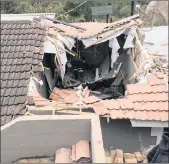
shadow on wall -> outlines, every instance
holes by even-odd
[[[113,120],[111,119],[109,123],[108,123],[106,118],[100,118],[101,124],[102,133],[104,146],[105,150],[114,149],[123,149],[124,152],[129,153],[135,152],[141,149],[142,144],[147,147],[148,147],[151,145],[155,145],[156,143],[156,137],[151,137],[151,128],[140,128],[134,127],[134,129],[131,125],[130,120]],[[140,139],[140,134],[141,136],[141,142]]]

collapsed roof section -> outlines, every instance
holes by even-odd
[[[78,109],[83,108],[83,114],[90,109],[93,109],[96,114],[100,116],[110,115],[111,119],[129,119],[133,120],[156,121],[168,121],[168,90],[165,82],[161,73],[157,73],[155,74],[149,74],[146,78],[147,82],[140,84],[128,84],[127,87],[126,93],[124,98],[112,99],[107,99],[103,100],[99,98],[101,93],[96,91],[92,91],[87,88],[83,89],[77,88],[76,90],[72,89],[63,89],[63,90],[56,88],[52,92],[50,97],[52,101],[47,100],[43,99],[40,95],[32,95],[34,102],[37,107],[42,107],[47,105],[57,107],[56,112],[64,113],[65,110],[67,114],[71,113],[71,109]],[[81,96],[79,96],[78,92],[81,92]]]
[[[13,119],[18,115],[24,115],[27,109],[26,107],[28,87],[31,75],[31,70],[36,73],[43,71],[41,63],[43,58],[43,53],[44,53],[43,49],[46,32],[44,26],[38,23],[32,23],[29,21],[2,21],[1,24],[1,125],[5,124]]]
[[[68,26],[61,24],[56,24],[48,20],[43,19],[41,20],[43,23],[59,33],[64,36],[67,36],[78,39],[78,40],[90,38],[97,36],[99,38],[100,38],[99,35],[104,34],[106,34],[106,32],[109,32],[109,35],[114,32],[120,31],[121,30],[127,27],[130,27],[135,25],[137,26],[141,24],[142,24],[142,22],[138,15],[136,15],[111,23],[103,23],[91,22],[77,23],[73,23],[71,24],[87,29],[85,30],[81,30]],[[114,30],[116,31],[113,31]],[[108,33],[107,34],[108,36]]]
[[[124,112],[131,113],[131,117],[121,111],[121,107],[117,110],[112,112],[102,103],[110,100],[111,104],[116,98],[126,102],[125,92],[127,84],[136,83],[145,83],[147,73],[161,71],[165,74],[163,64],[151,56],[143,46],[144,37],[139,27],[142,23],[138,15],[137,15],[109,24],[88,22],[84,23],[72,24],[88,30],[81,30],[68,25],[56,24],[51,21],[44,19],[34,19],[33,22],[18,21],[14,22],[2,22],[1,26],[2,30],[2,67],[1,71],[2,77],[2,86],[1,97],[2,105],[1,116],[6,116],[1,119],[3,125],[17,116],[24,115],[27,109],[26,104],[34,104],[37,106],[43,106],[47,105],[58,106],[58,104],[62,106],[75,104],[78,108],[85,104],[85,108],[93,108],[96,113],[100,115],[111,114],[111,118],[123,118],[130,119],[134,117],[133,113],[134,109]],[[94,95],[88,97],[83,103],[83,97],[82,92],[85,88],[89,88]],[[158,116],[154,120],[167,120]],[[144,119],[152,120],[155,118],[150,118],[146,115]],[[114,114],[119,112],[122,112],[119,117]],[[67,93],[66,87],[70,89],[70,93]],[[165,103],[166,105],[166,89],[165,92]],[[126,108],[130,109],[127,102]],[[166,108],[162,110],[166,113]],[[75,87],[76,91],[71,89]],[[28,103],[26,98],[28,94]],[[165,84],[168,82],[165,79]]]

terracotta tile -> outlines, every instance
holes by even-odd
[[[114,163],[124,163],[123,158],[124,158],[123,155],[123,150],[121,149],[116,149],[116,157]]]
[[[160,94],[159,92],[157,96],[159,96],[158,99],[159,97],[159,101],[168,101],[169,100],[168,97],[168,93],[162,93]],[[157,98],[156,102],[158,100]]]
[[[56,94],[52,93],[51,92],[50,99],[51,99],[57,102],[65,102],[63,97],[62,97]]]
[[[164,102],[158,102],[157,105],[156,105],[159,111],[169,111],[168,101]]]
[[[161,119],[160,116],[160,112],[156,111],[148,111],[147,114],[147,119],[150,120],[157,120],[157,121]]]
[[[36,107],[41,106],[45,106],[52,105],[56,105],[56,102],[51,100],[46,99],[39,95],[34,96],[36,97],[32,97],[35,104],[35,106],[38,106]]]
[[[66,95],[69,96],[73,94],[76,94],[76,91],[73,89],[62,89],[64,90],[60,90],[62,91],[62,95]]]
[[[147,77],[148,81],[148,82],[151,86],[158,85],[165,84],[165,83],[164,79],[160,79],[154,75],[152,74]]]
[[[134,94],[132,95],[128,95],[127,98],[128,99],[132,101],[133,102],[143,102],[144,98],[144,94]]]
[[[79,99],[77,95],[76,96],[76,91],[72,89],[63,89],[63,90],[56,88],[54,88],[52,94],[51,92],[50,98],[58,102],[67,103],[72,104],[77,102],[78,100],[79,102]]]
[[[147,110],[145,111],[154,110],[159,110],[155,107],[156,103],[157,102],[147,102],[145,103],[141,106],[141,110]]]
[[[113,100],[104,100],[102,101],[105,107],[106,107],[111,110],[112,109],[120,109],[120,104],[117,100],[111,99]]]
[[[164,101],[168,101],[168,94],[163,92],[164,93],[158,93],[152,94],[154,93],[150,94],[144,94],[143,98],[143,102],[151,102],[156,101],[157,102]]]
[[[106,159],[105,158],[106,162],[107,163],[113,163],[111,161],[111,157],[105,157]]]
[[[138,120],[148,120],[147,115],[147,111],[135,111],[134,115],[135,113],[135,119]]]
[[[168,93],[168,89],[167,89],[166,85],[155,85],[150,87],[152,87],[152,92],[155,93],[162,93],[163,92]]]
[[[125,110],[124,118],[129,119],[134,119],[135,117],[135,115],[134,110]]]
[[[156,101],[157,102],[164,101],[168,101],[168,93],[163,93],[165,92],[161,93],[157,93],[153,94],[154,93],[150,94],[144,94],[144,96],[143,101],[146,102],[151,102]]]
[[[134,119],[135,115],[134,114],[134,110],[111,110],[110,113],[112,119]]]
[[[112,110],[110,111],[110,115],[112,119],[120,119],[124,118],[125,113],[120,109],[121,110],[117,109],[119,110]]]
[[[86,158],[90,159],[90,153],[89,142],[85,140],[83,140],[79,141],[76,145],[76,161],[80,160],[82,158]]]
[[[84,98],[84,101],[86,104],[91,104],[96,102],[101,101],[100,99],[94,96],[89,96],[91,97],[87,97],[85,100]]]
[[[67,98],[65,97],[64,101],[67,103],[73,104],[79,102],[80,102],[80,98],[79,97],[75,95],[72,95]]]
[[[124,157],[125,163],[137,163],[137,161],[135,155],[130,153],[124,153]]]
[[[71,157],[72,161],[72,162],[76,161],[76,145],[72,145]]]
[[[157,78],[162,79],[163,79],[163,74],[160,72],[156,72],[155,75]]]
[[[144,159],[143,158],[142,154],[139,152],[134,152],[135,156],[137,160],[137,163],[142,163]]]
[[[134,103],[134,110],[137,110],[135,111],[140,110],[145,110],[144,106],[145,104],[145,102],[138,102]]]
[[[101,102],[94,103],[92,106],[93,109],[97,115],[104,115],[109,114],[109,111],[106,106],[105,107],[103,102],[102,104],[102,100]]]
[[[55,163],[70,163],[70,149],[62,148],[58,150],[57,149],[55,159]]]
[[[156,98],[156,94],[144,94],[143,97],[143,102],[151,102],[156,101],[157,97]]]
[[[118,103],[119,102],[121,110],[122,109],[127,109],[125,110],[130,109],[134,109],[134,106],[132,100],[128,99],[124,99],[126,98],[122,99],[117,99]]]
[[[146,93],[151,93],[152,91],[151,86],[148,84],[131,84],[127,85],[127,94],[131,95],[131,94]]]
[[[159,112],[161,120],[162,121],[168,121],[169,119],[169,111],[164,111],[166,112],[163,111],[161,112]]]
[[[87,88],[89,87],[85,87],[85,89],[84,89],[82,94],[84,98],[87,98],[89,96],[90,92],[91,91]]]

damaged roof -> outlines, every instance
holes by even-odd
[[[106,32],[115,30],[122,30],[124,26],[125,27],[130,27],[136,25],[140,25],[142,22],[138,15],[135,15],[130,17],[111,23],[104,23],[94,22],[76,23],[71,23],[74,25],[85,28],[87,30],[85,31],[84,31],[77,29],[76,28],[61,24],[56,24],[48,20],[42,19],[41,22],[42,22],[49,27],[53,29],[61,34],[65,36],[68,36],[73,38],[82,39],[93,37]]]
[[[106,115],[110,115],[112,119],[133,119],[137,120],[156,121],[168,121],[168,90],[167,85],[164,79],[162,74],[158,72],[158,73],[149,74],[147,77],[147,83],[141,83],[143,84],[138,83],[134,84],[129,84],[128,83],[125,97],[121,99],[102,100],[94,96],[90,96],[84,97],[83,102],[83,106],[84,110],[90,108],[92,108],[97,115],[101,115],[102,116]],[[57,103],[61,102],[67,104],[67,103],[72,104],[76,103],[80,100],[79,99],[76,94],[73,95],[74,90],[70,91],[65,89],[58,92],[58,89],[54,89],[51,95],[51,99],[57,102]]]
[[[168,121],[168,90],[165,82],[161,73],[155,73],[157,74],[152,74],[148,75],[147,79],[147,83],[143,84],[131,84],[127,85],[126,97],[124,99],[110,100],[104,100],[97,103],[93,104],[93,108],[96,114],[100,114],[100,105],[97,106],[98,103],[102,103],[102,105],[105,109],[101,112],[105,111],[104,115],[105,113],[106,115],[108,110],[112,119],[126,119],[145,120],[164,121]]]
[[[27,109],[26,107],[27,99],[28,86],[30,79],[31,74],[30,71],[32,67],[35,72],[40,72],[39,65],[42,61],[43,55],[43,46],[46,32],[44,27],[39,23],[32,23],[29,21],[2,21],[1,24],[1,126],[7,123],[16,117],[20,115],[24,115]]]

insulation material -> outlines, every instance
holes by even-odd
[[[64,45],[61,41],[54,38],[48,37],[48,39],[45,43],[46,45],[45,49],[46,47],[46,52],[55,53],[56,55],[57,60],[59,64],[57,66],[58,72],[60,75],[63,81],[63,79],[65,74],[67,59],[66,53]],[[51,50],[48,49],[52,48],[51,49]]]
[[[54,44],[53,44],[48,40],[47,39],[44,43],[44,53],[51,53],[56,54],[56,49]]]
[[[63,42],[65,46],[71,51],[75,44],[75,39],[71,38],[72,37],[64,36],[64,37],[60,34],[58,33],[56,38],[62,42],[62,44]]]
[[[67,42],[65,42],[65,44],[69,50],[72,50],[73,46],[74,48],[75,43],[75,39],[72,38],[67,36],[64,36],[64,37]]]
[[[38,91],[35,83],[32,76],[31,78],[30,76],[30,82],[28,88],[28,93],[33,92],[39,93],[38,92]]]
[[[118,44],[117,38],[114,38],[110,40],[109,43],[109,47],[112,48],[111,61],[111,68],[113,68],[113,65],[114,63],[117,59],[119,55],[118,51],[120,47],[119,42]]]
[[[136,28],[131,28],[126,34],[127,36],[123,49],[132,48],[134,48],[133,40],[135,36],[136,32]]]
[[[125,32],[127,28],[123,28],[125,29],[116,32],[112,31],[114,32],[108,32],[103,34],[99,36],[94,37],[87,39],[82,39],[82,41],[85,46],[85,48],[87,48],[93,45],[99,44],[107,41],[117,37]],[[108,36],[106,35],[109,34]]]
[[[59,69],[60,71],[59,72],[62,79],[63,80],[65,74],[66,68],[67,58],[65,49],[63,43],[61,41],[57,40],[57,44],[58,48],[57,47],[58,50],[56,54],[58,59],[59,59],[60,64],[59,65]]]

